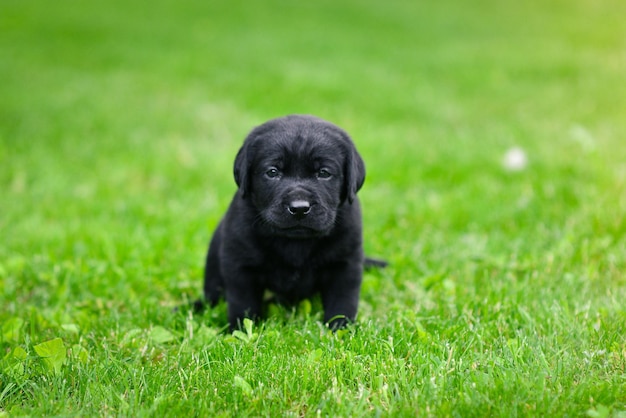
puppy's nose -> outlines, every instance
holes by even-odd
[[[287,209],[290,214],[299,219],[309,214],[311,210],[311,205],[308,201],[304,200],[294,200],[288,204]]]

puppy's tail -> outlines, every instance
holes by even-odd
[[[365,257],[364,262],[364,270],[368,270],[376,268],[384,268],[388,266],[388,262],[384,260],[377,259],[369,257]]]

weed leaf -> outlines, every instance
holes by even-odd
[[[2,337],[3,341],[12,342],[19,342],[20,333],[24,323],[22,319],[18,317],[14,317],[5,322],[2,326]]]
[[[253,394],[253,390],[250,384],[243,378],[239,376],[235,376],[234,379],[234,385],[242,390],[242,391],[245,395],[250,396]]]
[[[12,357],[21,361],[25,360],[27,357],[27,353],[23,348],[18,346],[19,347],[15,347],[12,353]]]
[[[318,348],[310,352],[307,358],[307,363],[310,367],[311,366],[315,365],[320,362],[321,359],[323,354],[322,350]]]
[[[20,376],[24,374],[24,362],[28,356],[26,351],[20,346],[14,348],[12,352],[5,356],[6,363],[2,369],[3,372],[9,375],[16,375]]]
[[[240,340],[248,343],[254,340],[256,336],[254,335],[253,328],[254,323],[251,319],[245,318],[243,321],[243,325],[245,332],[238,330],[233,331],[232,336]]]
[[[64,330],[69,333],[74,334],[78,334],[79,332],[79,328],[77,324],[62,324],[61,327]]]
[[[76,344],[72,346],[71,353],[72,357],[80,362],[84,364],[88,361],[89,357],[89,353],[86,348],[78,344]]]
[[[243,322],[244,326],[244,328],[249,339],[251,339],[253,336],[253,322],[251,319],[247,318],[245,318]]]
[[[161,326],[154,326],[150,332],[149,337],[154,343],[161,344],[169,342],[175,339],[174,335],[168,330]]]
[[[66,349],[61,338],[55,338],[55,339],[44,342],[33,347],[38,356],[42,358],[48,369],[56,373],[60,372],[61,368],[65,362],[67,354]]]

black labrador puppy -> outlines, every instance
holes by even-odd
[[[333,329],[341,328],[356,317],[364,263],[381,266],[385,263],[364,258],[362,246],[362,231],[360,206],[356,194],[365,181],[365,166],[348,134],[333,124],[312,116],[292,115],[268,121],[252,130],[236,156],[234,174],[238,189],[223,219],[214,233],[206,259],[204,290],[205,298],[213,307],[224,296],[228,307],[228,318],[231,329],[236,329],[244,318],[257,318],[262,315],[265,292],[269,290],[278,303],[291,304],[320,293],[324,308],[324,321]]]

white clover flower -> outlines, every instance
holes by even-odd
[[[518,147],[511,147],[505,154],[503,160],[503,164],[504,168],[510,171],[521,171],[525,169],[528,163],[527,157],[525,152],[522,148]]]

